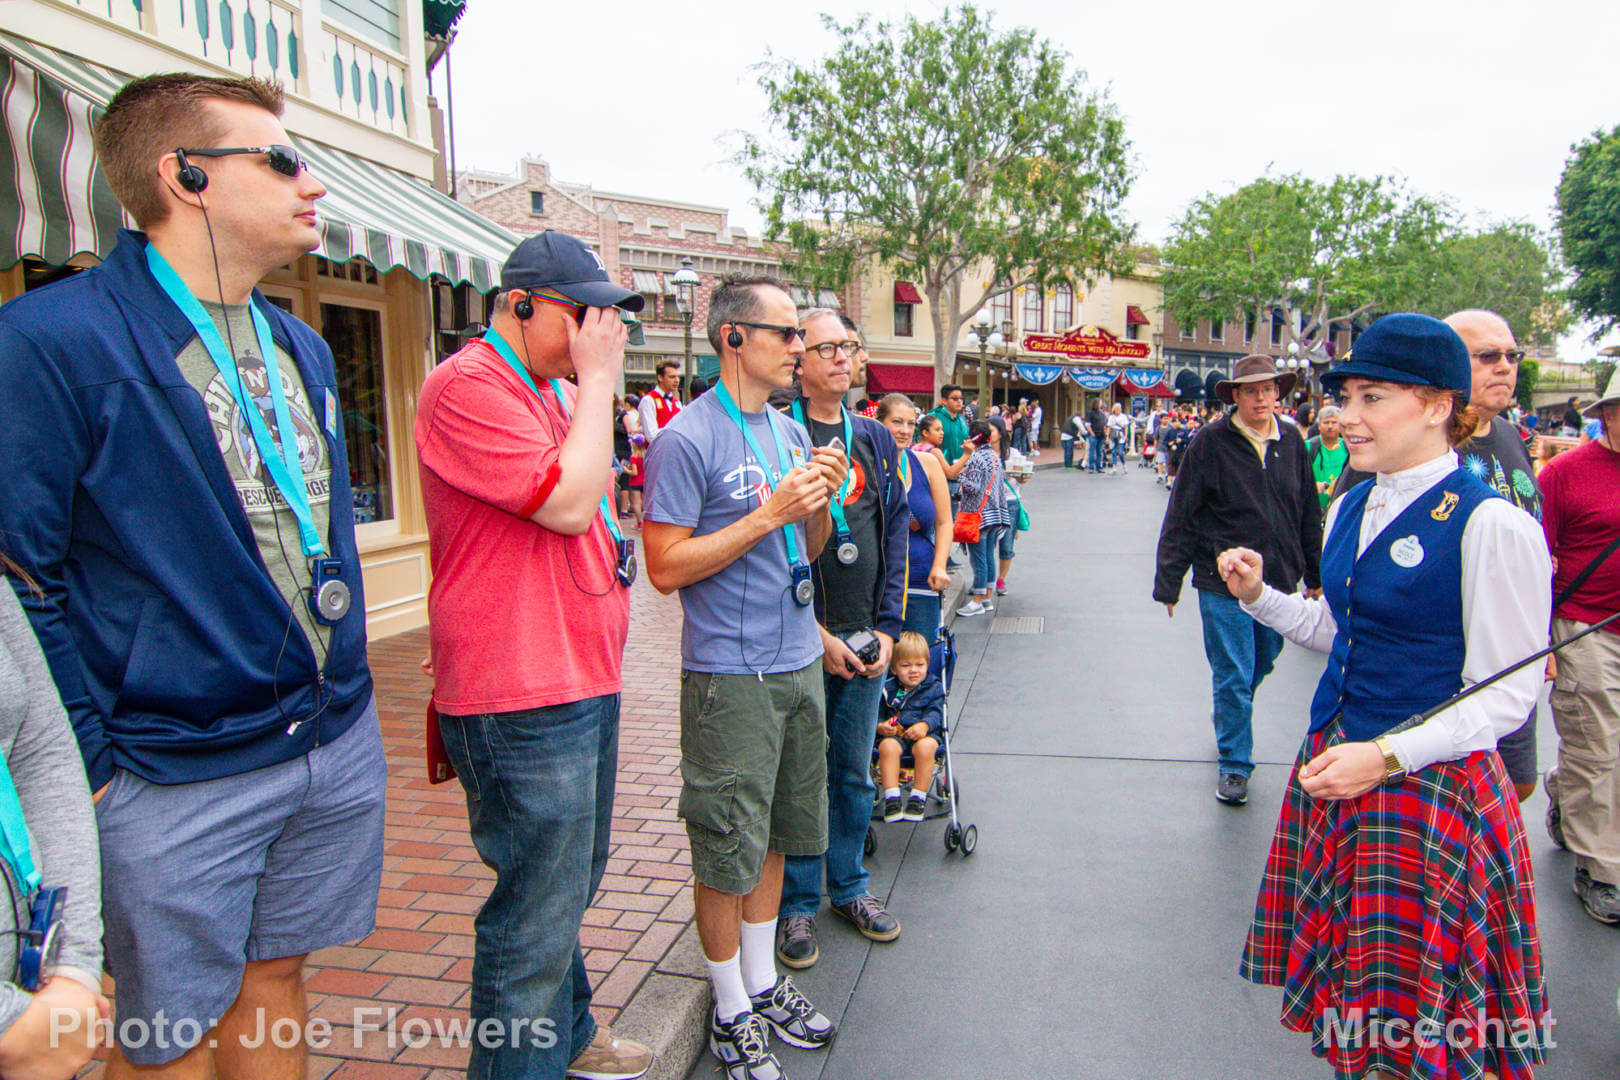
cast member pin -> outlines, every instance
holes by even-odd
[[[1418,566],[1424,558],[1424,551],[1417,535],[1411,535],[1395,541],[1391,546],[1390,553],[1392,561],[1404,568],[1412,568]]]

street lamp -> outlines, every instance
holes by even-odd
[[[701,280],[694,269],[691,258],[682,256],[680,269],[672,275],[671,281],[677,288],[682,319],[684,327],[684,398],[689,404],[695,374],[692,347],[692,321],[695,308],[695,291]]]
[[[1000,330],[993,329],[991,324],[985,320],[973,324],[968,336],[969,344],[978,349],[980,357],[978,378],[979,414],[983,416],[988,407],[990,397],[989,380],[988,353],[992,350],[999,352],[1005,344],[1005,337]]]

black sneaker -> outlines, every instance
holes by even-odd
[[[901,927],[897,920],[885,910],[882,902],[868,893],[846,904],[831,906],[831,910],[853,923],[862,935],[875,942],[889,942],[899,938]]]
[[[925,816],[926,795],[913,790],[906,800],[903,815],[903,820],[910,821],[923,821]]]
[[[1550,837],[1557,847],[1564,850],[1568,850],[1564,834],[1562,823],[1561,809],[1556,801],[1550,801],[1546,815],[1546,826]]]
[[[901,820],[903,813],[901,796],[885,796],[883,810],[883,822],[890,823]]]
[[[1594,880],[1586,869],[1576,869],[1574,881],[1574,890],[1589,916],[1595,920],[1610,925],[1620,925],[1620,890],[1615,885]]]
[[[712,1012],[708,1047],[720,1062],[720,1071],[727,1080],[785,1080],[780,1064],[769,1051],[764,1025],[758,1016],[751,1012],[740,1015],[728,1024],[719,1021],[717,1014]]]
[[[776,947],[776,956],[781,963],[790,968],[801,970],[814,966],[820,956],[815,935],[815,918],[810,916],[785,916],[778,919]]]
[[[1232,773],[1224,773],[1219,776],[1216,795],[1218,801],[1231,805],[1242,805],[1247,802],[1248,794],[1248,777],[1242,774]]]
[[[782,975],[772,989],[750,998],[750,1004],[754,1014],[774,1031],[781,1040],[791,1046],[803,1049],[823,1049],[831,1043],[836,1034],[836,1027],[827,1017],[820,1013],[794,985],[789,977]]]

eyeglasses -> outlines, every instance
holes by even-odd
[[[805,337],[805,329],[795,326],[786,326],[745,321],[738,320],[735,325],[777,332],[784,344],[791,344],[796,340],[802,341]]]
[[[274,171],[289,177],[297,177],[299,173],[309,167],[295,148],[287,145],[274,144],[269,146],[187,149],[180,151],[188,156],[203,157],[221,157],[242,154],[266,154],[267,163]]]
[[[1488,365],[1494,365],[1504,358],[1515,364],[1521,362],[1527,353],[1522,349],[1503,350],[1499,349],[1490,349],[1472,354],[1474,357]]]
[[[807,349],[808,352],[812,352],[824,359],[833,359],[840,350],[847,356],[853,357],[861,347],[859,342],[852,340],[846,340],[839,342],[826,342]]]
[[[577,323],[582,324],[587,310],[585,306],[579,305],[568,299],[552,293],[530,289],[527,295],[532,299],[570,309]]]

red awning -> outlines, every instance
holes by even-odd
[[[888,393],[921,394],[932,395],[934,391],[934,370],[931,364],[916,365],[878,362],[869,362],[867,369],[867,392],[870,397]]]
[[[894,284],[893,294],[895,303],[914,304],[922,304],[923,300],[914,285],[908,282],[896,280]]]
[[[1151,322],[1137,305],[1127,305],[1127,325],[1147,325]]]

